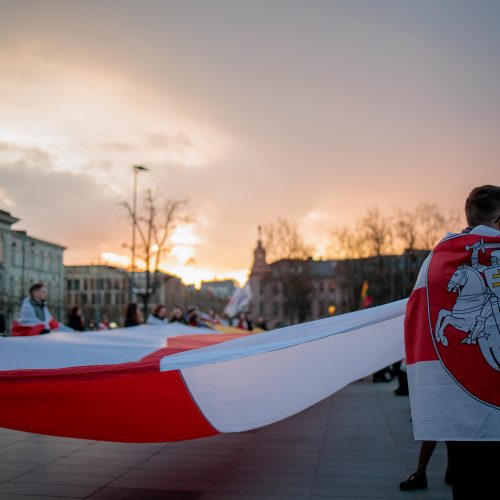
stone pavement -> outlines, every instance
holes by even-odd
[[[367,379],[350,385],[330,398],[291,418],[255,431],[237,434],[222,435],[194,441],[168,444],[122,444],[50,437],[0,429],[0,500],[15,500],[59,498],[123,499],[212,500],[249,499],[276,500],[366,499],[451,500],[451,489],[443,484],[446,462],[445,444],[439,443],[428,470],[429,489],[423,492],[399,492],[398,483],[415,468],[419,446],[412,439],[408,398],[393,396],[394,383],[373,384]]]

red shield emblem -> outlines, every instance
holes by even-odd
[[[434,249],[427,276],[427,290],[429,309],[429,324],[434,346],[441,363],[455,381],[472,396],[485,403],[500,409],[500,300],[494,288],[496,269],[500,267],[496,257],[500,248],[500,238],[465,234],[449,238],[442,242]]]

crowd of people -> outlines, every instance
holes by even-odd
[[[56,330],[80,332],[102,330],[108,330],[119,325],[115,323],[110,323],[105,315],[95,321],[86,321],[81,308],[77,306],[72,307],[68,315],[66,325],[57,322],[50,313],[47,305],[48,295],[46,287],[41,283],[37,283],[30,288],[28,297],[23,301],[20,317],[12,324],[12,336],[29,336],[49,333]],[[257,322],[253,321],[249,313],[241,313],[234,319],[223,313],[219,313],[212,309],[204,311],[195,306],[191,306],[186,309],[178,306],[169,311],[165,305],[159,304],[152,309],[145,320],[142,308],[138,303],[131,303],[126,307],[122,325],[127,328],[143,324],[154,325],[165,325],[169,323],[179,323],[195,327],[209,328],[213,329],[217,325],[233,327],[243,330],[252,331],[257,328],[261,330],[267,330],[267,324],[264,318],[259,317]]]

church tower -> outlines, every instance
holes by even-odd
[[[261,240],[262,233],[262,229],[260,225],[258,228],[258,239],[257,246],[254,251],[254,258],[250,276],[258,276],[260,277],[266,274],[270,271],[270,268],[266,261],[266,252],[262,244],[262,238]]]

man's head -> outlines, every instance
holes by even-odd
[[[37,283],[33,285],[32,285],[29,290],[30,298],[31,298],[38,301],[45,301],[47,298],[47,294],[48,296],[47,290],[43,284],[41,283]]]
[[[484,185],[473,189],[470,193],[465,204],[465,213],[468,225],[471,227],[475,227],[479,225],[485,225],[500,230],[500,186]]]

